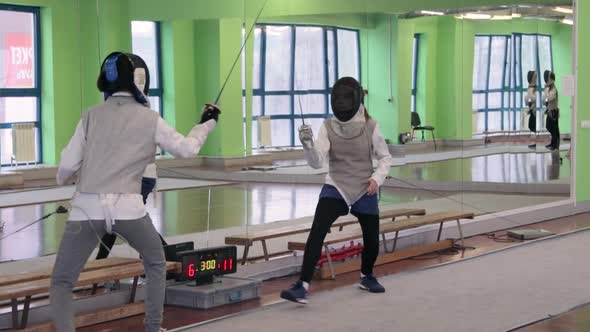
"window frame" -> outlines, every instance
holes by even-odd
[[[552,35],[537,33],[525,33],[515,32],[509,35],[505,34],[476,34],[474,38],[483,37],[488,37],[488,58],[486,72],[486,88],[477,90],[472,88],[472,96],[476,94],[485,94],[485,104],[484,108],[472,109],[473,112],[481,113],[485,113],[485,122],[483,131],[473,133],[480,134],[489,131],[489,112],[501,112],[501,121],[500,125],[501,131],[517,131],[516,126],[517,116],[522,108],[522,97],[529,87],[524,85],[522,70],[522,36],[534,36],[535,40],[535,62],[538,80],[537,85],[541,88],[540,57],[538,44],[540,36],[549,38],[550,63],[552,72],[554,67],[554,62],[552,49]],[[504,52],[504,63],[502,77],[502,87],[498,89],[489,89],[489,81],[492,51],[492,37],[506,37]],[[489,95],[493,93],[501,93],[501,103],[499,108],[489,108]],[[504,119],[504,112],[508,112],[512,117],[512,125],[509,124],[507,129]],[[506,85],[506,71],[508,67],[509,77],[509,86]],[[509,97],[507,108],[504,100],[507,92]],[[538,95],[538,100],[541,100],[540,95],[543,91],[539,88]],[[509,58],[508,47],[509,42],[511,55]]]
[[[154,23],[155,29],[155,36],[156,58],[156,63],[157,81],[156,81],[158,88],[153,88],[154,85],[152,81],[150,81],[150,87],[148,91],[148,97],[158,97],[159,103],[159,114],[162,118],[164,115],[164,108],[163,97],[164,91],[162,75],[162,62],[161,23],[160,21],[142,20],[132,20],[131,22],[149,22]],[[133,41],[133,35],[131,32],[131,38]],[[153,75],[151,75],[150,80],[152,79]]]
[[[33,164],[43,164],[43,158],[42,122],[42,101],[41,84],[42,80],[41,59],[41,32],[40,11],[40,7],[5,4],[0,3],[0,10],[5,11],[23,12],[33,14],[33,28],[34,36],[33,41],[34,57],[34,66],[35,84],[33,88],[0,88],[0,98],[13,97],[29,97],[36,98],[37,102],[36,113],[37,117],[37,121],[25,121],[0,123],[0,129],[11,129],[13,124],[24,123],[34,123],[37,130],[36,142],[38,151],[38,159]],[[17,166],[27,164],[25,163],[16,163]],[[9,166],[12,164],[1,164],[0,166]]]
[[[411,96],[412,100],[411,107],[411,112],[417,112],[417,89],[419,58],[420,52],[419,54],[420,42],[420,33],[415,33],[413,39],[413,61],[412,76],[413,74],[412,83]]]
[[[305,95],[323,95],[324,99],[324,111],[320,113],[303,114],[303,119],[310,119],[316,118],[325,119],[331,117],[329,106],[329,97],[331,93],[328,59],[328,35],[329,31],[333,31],[334,37],[332,41],[334,52],[334,74],[337,79],[339,75],[338,50],[338,30],[343,30],[355,32],[357,41],[357,62],[359,79],[362,75],[362,63],[360,45],[361,45],[359,29],[313,24],[271,23],[258,23],[255,28],[260,29],[260,71],[252,75],[259,75],[259,87],[252,90],[252,98],[260,97],[260,115],[252,115],[252,122],[257,121],[262,116],[266,116],[265,96],[289,96],[290,114],[268,115],[271,121],[276,120],[289,120],[291,129],[290,145],[272,145],[271,148],[297,147],[296,132],[295,123],[301,116],[296,105],[297,101],[295,99]],[[296,27],[306,27],[321,28],[323,37],[324,75],[323,89],[296,89],[295,84],[295,77],[296,31]],[[275,26],[290,27],[290,47],[290,87],[288,90],[270,91],[266,91],[266,85],[265,76],[267,64],[266,57],[267,44],[266,27],[270,26]],[[242,94],[245,95],[245,89]]]

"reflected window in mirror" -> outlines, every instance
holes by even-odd
[[[41,92],[40,79],[41,65],[39,55],[40,37],[39,8],[33,7],[16,6],[0,4],[0,55],[3,55],[0,65],[0,161],[2,165],[15,165],[29,163],[39,163],[43,161],[42,155],[41,124]],[[20,137],[31,136],[31,140],[25,140],[23,144],[13,140],[13,135],[20,130]],[[20,123],[29,123],[34,124],[32,128],[23,127],[19,129],[13,127]],[[20,156],[27,156],[24,161]],[[25,154],[17,153],[18,149]],[[33,143],[27,145],[27,141]]]
[[[131,21],[132,41],[132,52],[144,59],[148,67],[150,75],[150,80],[149,97],[152,110],[157,111],[162,117],[164,112],[162,99],[163,93],[161,69],[161,45],[160,26],[159,22],[147,21]]]
[[[546,35],[514,33],[510,35],[476,35],[475,40],[473,76],[472,107],[476,115],[476,126],[473,133],[478,134],[487,132],[510,131],[522,130],[523,125],[521,116],[528,84],[526,77],[529,70],[534,70],[541,74],[544,70],[553,70],[551,43],[551,36]],[[539,74],[537,84],[539,93],[543,90]],[[538,121],[542,121],[542,117],[539,113],[537,117]],[[542,111],[539,103],[537,111]],[[538,103],[542,100],[539,94]],[[536,124],[540,128],[543,124]]]
[[[296,137],[298,127],[302,125],[302,113],[306,124],[310,124],[316,134],[324,120],[330,116],[330,90],[337,78],[345,76],[360,77],[360,61],[359,30],[323,26],[282,24],[258,24],[254,32],[253,68],[252,135],[252,148],[260,148],[260,136],[270,132],[259,127],[259,117],[264,116],[270,117],[270,124],[264,124],[270,131],[271,147],[292,147],[301,145]]]

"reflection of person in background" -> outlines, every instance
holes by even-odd
[[[537,108],[536,110],[537,96],[537,85],[536,85],[538,77],[536,71],[529,71],[527,75],[528,85],[527,93],[525,97],[526,103],[528,107],[527,115],[529,116],[528,121],[528,126],[529,130],[533,133],[535,142],[527,147],[534,149],[536,148],[536,116]]]
[[[547,69],[544,73],[544,80],[546,84],[543,93],[543,101],[546,108],[545,112],[547,116],[546,124],[546,128],[551,135],[551,143],[545,146],[551,150],[559,150],[560,140],[559,123],[558,92],[555,86],[555,74]]]
[[[367,114],[363,104],[364,93],[361,86],[353,77],[339,78],[332,89],[331,106],[335,117],[324,121],[317,138],[314,143],[311,127],[306,124],[299,129],[299,136],[305,152],[305,157],[310,166],[317,169],[329,164],[329,172],[326,178],[326,182],[321,191],[312,226],[305,248],[300,280],[290,288],[281,292],[281,297],[287,300],[300,303],[307,303],[308,288],[317,262],[321,254],[324,240],[334,221],[340,216],[350,213],[358,218],[363,234],[363,249],[362,254],[360,288],[374,293],[385,292],[384,288],[373,275],[373,267],[379,252],[379,213],[377,193],[386,176],[393,161],[378,125]],[[377,168],[373,169],[373,158],[379,162]]]

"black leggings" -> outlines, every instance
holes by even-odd
[[[549,145],[554,148],[558,149],[560,145],[560,134],[558,118],[559,118],[559,112],[558,110],[550,111],[552,112],[556,112],[556,115],[552,117],[552,116],[548,115],[546,121],[546,128],[549,132],[551,135],[551,141]]]
[[[113,233],[109,234],[107,233],[101,238],[101,242],[99,245],[99,249],[98,253],[96,257],[97,260],[107,258],[109,254],[117,239],[117,235]],[[156,183],[156,179],[152,178],[147,178],[143,177],[142,180],[141,192],[144,204],[146,204],[149,194],[154,188]],[[160,238],[162,245],[166,247],[167,243],[160,234],[158,234]]]
[[[310,283],[316,264],[321,254],[324,240],[333,223],[338,217],[348,214],[349,208],[344,200],[332,198],[320,198],[316,209],[312,227],[308,238],[306,244],[300,280]],[[362,229],[363,235],[363,246],[361,272],[365,275],[370,275],[373,271],[373,267],[379,252],[379,215],[354,214],[358,219]]]

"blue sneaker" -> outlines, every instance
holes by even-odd
[[[381,293],[385,292],[385,288],[381,285],[373,275],[367,275],[369,276],[362,277],[359,284],[359,288],[364,289],[362,290],[367,290],[372,293]]]
[[[302,304],[307,304],[307,291],[304,287],[302,281],[298,281],[298,282],[294,284],[289,289],[281,291],[280,297],[286,300]]]

